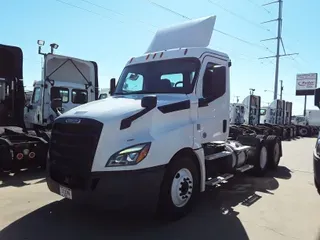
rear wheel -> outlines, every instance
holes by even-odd
[[[268,163],[268,151],[266,146],[262,141],[260,148],[257,148],[256,150],[260,149],[259,150],[256,154],[256,156],[254,160],[254,163],[253,174],[260,177],[260,176],[264,176],[265,172],[266,174]]]
[[[299,135],[303,137],[307,137],[309,134],[309,132],[307,128],[300,128],[299,131]]]
[[[281,143],[279,139],[274,136],[268,136],[267,140],[271,141],[268,149],[268,164],[269,168],[273,170],[277,168],[279,164],[281,156]]]
[[[196,165],[191,158],[186,156],[184,156],[171,160],[173,161],[169,164],[164,177],[161,188],[157,213],[160,218],[168,220],[176,220],[184,216],[191,211],[194,202],[199,192],[199,175],[198,170]]]

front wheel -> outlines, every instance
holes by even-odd
[[[159,202],[158,209],[158,216],[163,219],[172,220],[176,220],[188,214],[191,210],[194,202],[199,192],[199,173],[196,165],[190,157],[184,156],[172,160],[169,164],[167,169],[161,186]]]

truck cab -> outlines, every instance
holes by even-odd
[[[244,115],[245,113],[245,105],[240,103],[231,103],[230,106],[230,124],[233,125],[240,125],[245,123]]]
[[[285,118],[285,101],[276,99],[268,106],[265,106],[261,107],[260,112],[260,123],[263,124],[267,123],[268,124],[276,124],[280,125],[284,124]]]
[[[25,123],[28,128],[45,128],[51,125],[57,116],[51,107],[52,99],[61,99],[62,104],[61,111],[62,113],[78,106],[98,99],[98,87],[97,65],[95,62],[83,60],[71,57],[53,54],[48,54],[44,56],[43,79],[40,81],[34,81],[33,87],[34,87],[32,96],[30,102],[26,108],[25,113]]]
[[[269,140],[254,136],[244,136],[236,141],[229,141],[230,72],[231,62],[227,54],[208,48],[216,19],[215,15],[190,21],[174,26],[158,30],[145,54],[129,59],[116,84],[114,78],[110,83],[111,97],[82,105],[66,112],[57,118],[53,124],[47,168],[47,183],[50,190],[69,199],[91,201],[116,209],[128,205],[145,208],[152,202],[158,213],[171,219],[184,216],[190,209],[198,194],[208,188],[225,182],[236,174],[250,170],[261,177],[268,169],[277,168],[281,155],[274,155],[274,147],[281,145],[276,136],[269,136]]]
[[[259,124],[260,115],[259,111],[260,107],[260,97],[251,94],[245,98],[242,103],[232,103],[230,106],[230,124],[239,125],[245,124],[248,125],[255,125]]]

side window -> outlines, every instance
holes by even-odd
[[[214,100],[224,95],[226,91],[226,66],[216,65],[212,63],[208,63],[203,77],[203,97],[208,98],[212,100]]]
[[[34,90],[32,97],[32,103],[39,103],[41,98],[41,91],[40,87],[36,87]]]
[[[88,94],[86,90],[77,89],[73,89],[72,92],[72,103],[79,104],[83,104],[88,102]]]
[[[171,87],[183,87],[183,74],[181,73],[174,73],[170,74],[166,74],[161,76],[161,80],[169,80],[171,84]]]
[[[56,98],[61,98],[63,103],[65,103],[69,102],[69,90],[68,88],[52,87],[50,91],[51,99],[52,100]]]
[[[126,78],[125,82],[122,88],[122,90],[126,92],[127,90],[128,92],[135,91],[139,91],[143,90],[143,84],[144,78],[141,74],[129,73],[128,74]]]

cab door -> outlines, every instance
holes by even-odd
[[[196,94],[198,97],[198,118],[195,128],[195,140],[201,144],[213,141],[226,141],[229,133],[229,108],[230,104],[229,93],[229,70],[228,59],[223,59],[220,57],[216,57],[212,55],[206,55],[203,59],[202,64],[202,68],[199,74],[199,77],[196,88]]]

